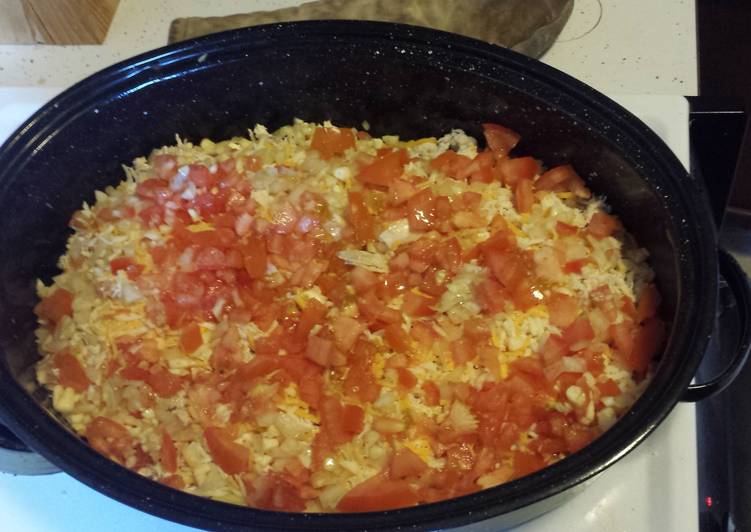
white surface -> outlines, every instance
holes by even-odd
[[[632,453],[603,473],[585,490],[565,505],[518,528],[515,532],[545,532],[553,530],[584,532],[692,532],[698,531],[695,413],[693,405],[680,404],[654,434]],[[41,532],[70,531],[83,532],[148,530],[162,532],[191,530],[134,510],[104,496],[62,473],[44,477],[16,477],[0,473],[0,530],[19,532]],[[673,96],[616,96],[616,100],[640,117],[664,139],[687,166],[688,160],[688,107],[685,98]],[[0,140],[5,139],[32,112],[61,89],[0,88]],[[492,524],[484,524],[486,529],[493,530]]]
[[[694,0],[576,0],[573,14],[558,41],[544,58],[545,62],[608,93],[696,95],[697,89]],[[126,0],[121,1],[104,44],[88,46],[0,45],[0,86],[67,86],[98,70],[123,59],[166,44],[170,22],[175,18],[191,16],[217,16],[280,8],[303,3],[297,0]]]
[[[566,72],[604,92],[614,94],[667,94],[698,95],[695,7],[693,0],[576,0],[572,15],[556,43],[542,59],[547,63]]]

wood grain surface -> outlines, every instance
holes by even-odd
[[[100,44],[104,41],[110,24],[117,8],[119,0],[0,0],[0,44],[51,44],[64,45],[87,44]]]

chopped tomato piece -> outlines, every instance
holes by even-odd
[[[85,435],[90,445],[99,452],[114,459],[124,466],[127,456],[133,452],[132,446],[133,442],[126,428],[120,424],[108,418],[97,416],[89,424],[86,429]]]
[[[569,236],[577,234],[578,228],[575,226],[565,223],[566,222],[556,221],[556,231],[559,235],[564,236]]]
[[[182,329],[180,337],[180,346],[183,352],[187,354],[193,353],[197,349],[203,344],[203,341],[200,328],[197,323],[192,323]]]
[[[40,319],[44,319],[56,324],[65,316],[72,316],[73,312],[72,304],[74,297],[72,293],[65,289],[59,288],[35,306],[34,312]]]
[[[245,447],[235,442],[232,434],[229,429],[217,427],[208,427],[204,429],[204,436],[211,455],[214,461],[223,471],[229,475],[234,475],[242,473],[248,470],[249,458],[249,450]]]
[[[413,231],[419,232],[428,230],[433,227],[437,219],[436,202],[436,198],[429,189],[425,189],[410,198],[407,202],[409,227]]]
[[[390,185],[392,181],[398,178],[402,175],[404,166],[408,162],[409,157],[406,151],[401,149],[396,149],[384,154],[371,163],[361,168],[355,178],[363,184],[377,186],[386,188]]]
[[[578,316],[579,310],[576,300],[571,296],[558,292],[554,292],[547,300],[547,305],[550,317],[551,324],[561,329],[564,329],[573,323]]]
[[[426,380],[421,387],[425,396],[426,403],[430,406],[437,406],[440,401],[440,391],[438,387],[434,382],[430,380]]]
[[[457,365],[461,365],[471,360],[476,357],[475,344],[468,338],[464,337],[451,342],[451,352],[453,361]]]
[[[594,333],[589,320],[586,316],[581,316],[575,320],[567,327],[562,332],[562,340],[564,344],[573,350],[577,350],[581,349],[590,341],[594,338]]]
[[[594,214],[585,230],[586,233],[591,235],[596,238],[601,239],[611,235],[620,228],[620,222],[614,217],[601,211]]]
[[[177,450],[173,440],[166,430],[162,430],[160,456],[160,463],[165,472],[170,473],[175,473],[177,469]]]
[[[472,162],[471,158],[458,154],[451,150],[447,150],[434,159],[430,163],[430,168],[437,171],[442,172],[448,176],[457,179]]]
[[[633,340],[633,348],[626,358],[628,368],[642,374],[646,372],[652,359],[657,355],[665,340],[665,323],[658,318],[650,318],[637,328]]]
[[[406,332],[404,331],[399,323],[395,323],[387,326],[384,330],[384,338],[389,345],[394,351],[403,353],[409,351],[409,338]]]
[[[364,243],[375,238],[375,221],[373,216],[369,211],[365,203],[362,193],[355,191],[349,191],[349,201],[346,213],[346,217],[354,232],[356,242],[360,243]]]
[[[420,475],[429,469],[427,465],[419,456],[409,449],[405,447],[395,452],[392,457],[389,466],[389,476],[393,479],[403,479],[407,477],[411,477]]]
[[[365,325],[358,321],[357,319],[345,316],[339,316],[332,322],[332,328],[337,348],[347,353],[354,345],[361,333],[366,329]]]
[[[608,396],[613,397],[617,396],[621,394],[621,390],[618,384],[612,379],[608,379],[607,381],[598,383],[597,386],[601,396],[608,397]]]
[[[166,370],[163,370],[148,374],[145,381],[158,397],[167,398],[174,396],[183,387],[183,379],[180,377]]]
[[[363,431],[364,424],[364,418],[365,414],[363,409],[356,405],[344,405],[342,410],[341,425],[344,432],[355,435]]]
[[[53,362],[54,368],[58,370],[58,380],[61,386],[71,388],[79,393],[84,392],[89,386],[91,382],[79,360],[67,350],[56,353],[54,357]]]
[[[352,129],[344,128],[340,128],[316,127],[311,143],[311,149],[318,151],[322,159],[328,160],[337,155],[341,155],[348,149],[355,147],[355,136]]]
[[[357,485],[342,498],[337,505],[337,510],[344,512],[362,512],[384,510],[416,505],[419,501],[416,493],[407,481],[389,479],[387,474],[382,473]]]
[[[530,212],[535,201],[533,185],[531,179],[524,178],[517,181],[514,193],[514,201],[516,210],[521,213],[526,213]]]
[[[411,371],[405,368],[397,368],[398,376],[398,382],[401,387],[407,390],[411,390],[417,383],[417,379]]]
[[[516,158],[504,159],[498,163],[498,168],[503,177],[504,184],[514,187],[522,180],[528,180],[532,181],[540,170],[540,166],[537,160],[531,157],[520,157]]]
[[[409,316],[418,317],[429,316],[434,314],[435,310],[430,307],[436,303],[436,298],[431,296],[418,294],[413,291],[409,291],[404,294],[404,300],[402,306],[402,311]]]
[[[489,149],[498,157],[505,157],[514,148],[521,138],[519,134],[510,129],[500,125],[491,123],[483,123],[483,132]]]
[[[131,258],[125,257],[120,257],[110,261],[110,268],[113,274],[114,274],[123,269],[130,280],[134,280],[139,277],[143,270],[144,266],[135,262]]]
[[[627,319],[625,319],[617,324],[610,325],[610,333],[613,339],[614,344],[622,356],[629,358],[634,346],[634,325],[632,321]]]
[[[571,165],[567,164],[552,168],[541,175],[535,184],[538,190],[553,190],[560,185],[562,185],[577,175],[575,171]]]
[[[252,237],[247,239],[242,247],[243,261],[244,268],[248,275],[252,279],[262,279],[266,274],[268,267],[268,258],[266,246],[263,240],[258,237]]]

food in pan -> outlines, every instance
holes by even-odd
[[[73,232],[52,285],[38,284],[38,344],[43,357],[36,367],[37,380],[51,391],[53,408],[95,449],[142,475],[197,495],[265,509],[318,512],[379,510],[436,501],[499,485],[539,470],[586,446],[629,409],[649,381],[652,363],[662,346],[665,327],[657,313],[660,300],[645,253],[569,165],[547,168],[533,157],[511,154],[520,136],[501,125],[484,124],[485,150],[462,131],[406,142],[393,135],[374,139],[365,131],[298,121],[273,133],[258,125],[244,138],[194,144],[181,141],[135,160],[123,182],[100,193],[70,219]]]

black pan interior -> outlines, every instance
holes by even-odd
[[[433,518],[456,523],[467,520],[451,513],[473,507],[486,516],[501,513],[554,493],[601,470],[640,441],[667,414],[695,370],[708,329],[702,318],[713,311],[716,270],[713,253],[714,238],[703,191],[659,139],[627,112],[585,86],[548,67],[508,51],[441,32],[377,23],[320,22],[279,25],[237,31],[176,45],[108,69],[61,95],[26,124],[0,151],[0,343],[0,376],[11,388],[19,381],[30,387],[27,370],[37,358],[33,336],[34,282],[38,277],[47,282],[57,272],[56,259],[64,250],[71,214],[97,190],[123,179],[121,166],[159,146],[174,143],[175,134],[192,141],[241,135],[258,122],[273,129],[299,118],[360,128],[365,119],[374,135],[398,134],[405,138],[439,135],[458,127],[481,139],[481,122],[499,122],[523,134],[517,154],[533,154],[551,166],[570,161],[597,194],[605,195],[632,234],[651,252],[668,320],[676,325],[655,381],[630,418],[593,445],[588,458],[571,458],[536,476],[457,502],[434,505]],[[70,439],[57,445],[45,441],[42,435],[60,432],[29,399],[8,388],[2,393],[10,411],[9,424],[46,455],[53,454],[54,445],[67,446],[76,458],[53,457],[69,470],[109,492],[118,491],[89,466],[94,454]],[[224,518],[237,523],[250,516],[269,513],[238,509],[227,510]],[[408,511],[378,514],[406,523],[418,516]],[[155,485],[146,490],[152,498],[163,499],[170,490]],[[224,504],[209,503],[206,511],[193,509],[205,518]],[[150,512],[174,514],[166,510],[150,503]],[[22,415],[35,422],[37,433],[21,420]],[[122,481],[147,483],[120,472]],[[97,460],[97,467],[117,468]]]

